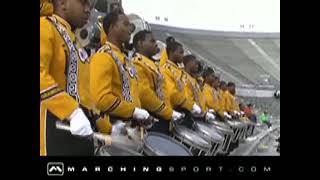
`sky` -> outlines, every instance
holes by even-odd
[[[133,13],[138,15],[150,23],[159,24],[177,27],[207,30],[228,31],[253,32],[280,32],[280,0],[122,0],[122,4],[124,9],[127,14]],[[156,20],[156,16],[160,16],[160,20]],[[164,20],[168,17],[168,21]]]

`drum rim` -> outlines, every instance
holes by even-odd
[[[214,120],[215,121],[208,121],[208,123],[214,125],[214,126],[218,126],[224,128],[229,128],[229,126],[224,122],[222,122]]]
[[[224,134],[232,135],[233,134],[233,130],[226,124],[223,122],[213,121],[208,123],[210,124],[220,132]],[[218,122],[216,123],[211,123],[213,122]]]
[[[188,155],[182,155],[184,156],[191,156],[193,155],[191,151],[186,147],[178,142],[178,141],[167,135],[161,133],[155,132],[148,132],[143,140],[143,150],[146,152],[151,152],[149,153],[154,155],[152,156],[179,156],[179,155],[165,155],[158,151],[156,151],[149,145],[151,144],[146,143],[146,141],[147,137],[152,136],[156,136],[161,137],[168,140],[172,142],[183,149],[188,153]],[[148,151],[145,151],[146,150]]]
[[[246,126],[246,124],[240,121],[236,120],[232,121],[229,120],[225,121],[229,124],[227,125],[237,128],[242,128]],[[237,123],[239,124],[236,124]]]
[[[183,139],[187,140],[188,142],[183,141],[183,142],[188,144],[189,145],[193,145],[191,146],[197,145],[197,148],[201,147],[202,150],[207,150],[211,148],[211,143],[209,142],[196,132],[184,126],[177,126],[175,127],[173,132],[175,136],[179,137],[180,140]],[[197,143],[195,145],[195,142],[194,142],[188,138],[184,137],[184,136],[177,132],[177,127],[181,129],[186,129],[186,130],[191,132],[198,136],[198,138],[202,139],[204,141],[208,143],[206,145]]]
[[[135,156],[142,156],[142,154],[141,154],[137,151],[132,150],[128,148],[124,148],[124,145],[123,147],[118,145],[112,144],[114,145],[105,145],[99,148],[100,149],[104,147],[108,147],[110,148],[114,147],[119,149],[130,153]],[[106,152],[111,156],[116,156],[114,157],[118,156],[122,156],[120,155],[114,155],[110,154],[107,150]],[[124,156],[128,156],[130,155],[126,155]]]

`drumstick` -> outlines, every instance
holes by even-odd
[[[101,133],[94,132],[92,136],[96,139],[103,142],[107,145],[111,145],[112,144],[112,140],[111,136],[107,135],[105,135]],[[70,131],[70,126],[62,123],[62,122],[57,121],[56,124],[56,128],[61,130]]]
[[[142,127],[140,127],[140,140],[143,140],[144,136],[144,128]],[[151,118],[154,124],[154,122],[159,122],[159,119],[155,118],[151,116],[148,118]]]
[[[143,140],[144,134],[144,128],[142,127],[140,127],[140,140]]]

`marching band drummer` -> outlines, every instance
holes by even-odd
[[[165,134],[169,134],[169,120],[176,120],[181,118],[182,114],[172,110],[172,108],[164,103],[163,85],[165,87],[165,80],[162,73],[162,68],[156,65],[152,57],[159,52],[159,48],[157,46],[156,41],[151,31],[144,30],[139,32],[134,36],[133,41],[133,45],[136,51],[134,59],[134,64],[137,70],[139,81],[138,85],[141,103],[142,108],[144,108],[154,115],[160,118],[160,121],[154,124],[150,131],[160,132]]]
[[[112,12],[105,17],[103,23],[103,27],[108,36],[108,40],[92,57],[90,65],[90,92],[96,107],[102,114],[109,114],[111,118],[134,119],[145,125],[150,125],[152,121],[149,114],[145,109],[141,109],[137,81],[137,73],[131,61],[130,62],[124,53],[123,45],[129,41],[131,33],[129,29],[130,23],[128,18],[125,14]]]
[[[241,114],[240,115],[240,110],[239,103],[237,102],[235,94],[236,94],[236,87],[235,83],[231,82],[228,82],[227,86],[228,90],[227,90],[226,94],[228,101],[227,99],[226,109],[229,114],[236,118],[239,118]]]
[[[190,112],[194,115],[199,116],[202,112],[200,106],[195,103],[186,97],[186,90],[184,82],[183,83],[186,73],[183,68],[178,66],[178,64],[183,62],[183,56],[184,52],[183,47],[179,42],[173,41],[167,46],[166,50],[168,54],[168,58],[169,58],[166,62],[163,67],[163,71],[164,77],[166,81],[166,84],[164,88],[164,100],[166,105],[170,105],[172,109],[179,111],[180,110]]]
[[[198,73],[199,73],[200,62],[198,61],[194,55],[187,55],[183,57],[183,60],[184,66],[186,73],[185,79],[186,97],[191,101],[199,105],[203,114],[204,117],[200,117],[200,118],[204,118],[206,120],[211,120],[215,119],[215,116],[211,113],[207,111],[206,102],[206,100],[202,93],[201,88],[196,78]]]
[[[228,111],[227,105],[229,104],[228,101],[229,101],[228,96],[228,90],[227,85],[225,81],[220,81],[219,86],[219,92],[218,90],[219,98],[219,106],[218,115],[220,116],[221,120],[228,119],[232,119],[232,116],[228,113],[227,109]]]
[[[93,112],[94,108],[89,93],[87,86],[89,83],[89,60],[83,50],[78,46],[74,32],[76,28],[81,28],[87,23],[93,4],[88,0],[53,0],[54,15],[40,18],[40,156],[53,155],[93,155],[94,151],[93,142],[90,140],[73,136],[73,135],[86,137],[92,134],[97,125],[99,130],[106,132],[110,131],[111,126],[108,126],[108,119],[95,116]],[[71,133],[56,129],[55,122],[61,120],[70,122],[70,129]]]
[[[202,93],[205,99],[205,104],[209,112],[216,114],[218,112],[219,108],[219,101],[218,94],[216,90],[213,86],[218,83],[217,81],[217,77],[215,77],[215,73],[213,69],[209,67],[207,68],[206,68],[202,74],[202,75],[204,79],[204,83],[202,91]]]
[[[215,74],[215,78],[212,85],[212,88],[213,98],[214,96],[213,101],[213,105],[212,103],[213,111],[214,109],[216,115],[219,115],[219,112],[218,114],[220,107],[220,98],[221,98],[219,93],[220,91],[219,86],[220,88],[220,77]]]

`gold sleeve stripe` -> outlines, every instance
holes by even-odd
[[[56,86],[57,87],[54,87],[45,91],[44,92],[40,94],[40,101],[43,101],[52,97],[62,92],[63,92],[63,90]]]
[[[52,89],[56,88],[57,86],[58,85],[54,85],[50,87],[41,91],[40,90],[40,94],[45,93],[43,92],[50,91]]]

